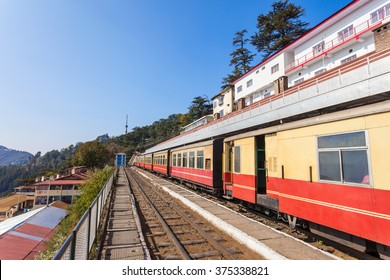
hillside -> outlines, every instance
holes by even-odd
[[[0,146],[0,166],[4,166],[21,164],[25,164],[29,162],[29,160],[33,155],[27,152],[14,150],[13,149],[9,149],[3,146]]]

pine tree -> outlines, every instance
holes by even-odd
[[[237,79],[244,74],[239,70],[239,69],[235,67],[232,73],[230,75],[229,73],[227,77],[224,77],[222,82],[223,84],[222,88],[224,88],[230,85],[233,81]]]
[[[191,104],[188,108],[187,118],[188,122],[189,123],[190,123],[202,117],[207,115],[212,114],[213,110],[212,104],[208,98],[206,97],[196,96],[193,100]]]
[[[305,13],[301,6],[292,4],[287,0],[280,0],[272,4],[272,10],[267,14],[260,14],[257,19],[258,21],[257,25],[258,31],[251,38],[252,45],[255,46],[258,52],[263,54],[263,58],[265,59],[280,50],[291,42],[307,32],[308,23],[299,19]]]
[[[246,28],[241,31],[236,32],[232,42],[234,47],[237,48],[230,54],[231,58],[229,66],[234,66],[233,72],[223,79],[223,87],[225,87],[245,73],[251,68],[250,64],[252,61],[255,54],[252,54],[250,50],[245,47],[249,40],[249,39],[244,37],[247,32]]]

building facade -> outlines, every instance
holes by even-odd
[[[218,119],[224,116],[225,115],[230,114],[233,110],[237,109],[235,108],[234,95],[234,87],[231,85],[229,85],[212,98],[211,99],[213,103],[213,113],[214,119]]]
[[[238,104],[239,109],[273,95],[283,94],[287,89],[301,84],[306,81],[313,79],[328,71],[335,69],[355,59],[364,57],[371,53],[382,50],[389,47],[390,35],[387,28],[390,16],[390,2],[382,0],[363,1],[354,1],[316,26],[308,32],[272,56],[254,67],[244,75],[232,83],[235,90],[235,100]]]

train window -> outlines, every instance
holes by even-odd
[[[172,166],[176,166],[177,160],[177,155],[175,154],[173,154],[173,157]]]
[[[320,179],[322,180],[341,181],[340,163],[339,156],[339,152],[334,151],[331,151],[327,152],[319,152],[319,157]]]
[[[199,169],[203,169],[204,167],[204,152],[203,150],[201,151],[197,151],[196,157],[197,156],[196,160],[197,164],[196,162],[196,167]]]
[[[370,182],[369,177],[368,150],[365,132],[355,132],[353,133],[349,133],[325,136],[318,137],[318,150],[319,172],[320,180],[341,182],[342,183],[352,183],[368,185]]]
[[[240,157],[241,159],[240,154],[240,146],[235,146],[234,149],[234,172],[236,173],[240,173],[241,169],[240,166],[241,165],[240,162],[241,162]]]
[[[183,167],[187,167],[187,152],[186,152],[184,153],[183,154]]]
[[[177,156],[177,166],[181,167],[182,163],[181,157],[181,153],[178,153]]]
[[[195,166],[195,152],[189,152],[189,166],[190,168],[194,168]]]

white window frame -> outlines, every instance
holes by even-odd
[[[323,73],[327,71],[327,69],[325,68],[323,68],[319,70],[314,72],[314,76],[316,76]]]
[[[233,147],[234,154],[233,155],[233,161],[234,165],[233,169],[233,173],[238,174],[242,173],[241,172],[241,146],[238,145]],[[238,152],[238,157],[237,154],[237,150]]]
[[[337,33],[338,41],[340,42],[346,39],[347,38],[352,37],[350,36],[354,35],[354,27],[352,23],[351,25],[350,25]]]
[[[355,54],[353,55],[348,57],[344,59],[340,60],[340,63],[341,65],[353,60],[357,58],[357,55]]]
[[[316,150],[318,173],[318,182],[321,182],[346,186],[356,186],[370,188],[373,186],[373,180],[372,176],[373,176],[370,158],[371,158],[370,153],[368,131],[364,130],[360,130],[356,131],[352,131],[348,132],[327,134],[323,135],[319,135],[315,137],[316,145]],[[368,184],[349,182],[344,181],[344,174],[342,168],[342,159],[340,155],[342,151],[357,151],[360,150],[366,150],[367,159],[369,182]],[[340,135],[354,133],[358,133],[360,132],[364,132],[365,138],[365,146],[348,147],[328,148],[318,148],[318,138],[323,137]],[[333,151],[339,152],[340,176],[340,181],[332,180],[327,180],[321,179],[319,152],[331,152]]]
[[[325,48],[325,42],[323,41],[318,44],[312,47],[313,52],[313,56],[314,56],[323,52]]]
[[[301,78],[294,81],[294,85],[297,85],[303,82],[304,82],[305,78],[304,80],[304,77]]]
[[[218,106],[219,106],[223,105],[224,101],[224,96],[219,96],[218,99]]]
[[[370,14],[371,23],[373,24],[381,20],[382,20],[390,15],[390,3],[388,3]]]
[[[277,63],[277,64],[271,67],[271,74],[273,74],[279,71],[279,63]]]

